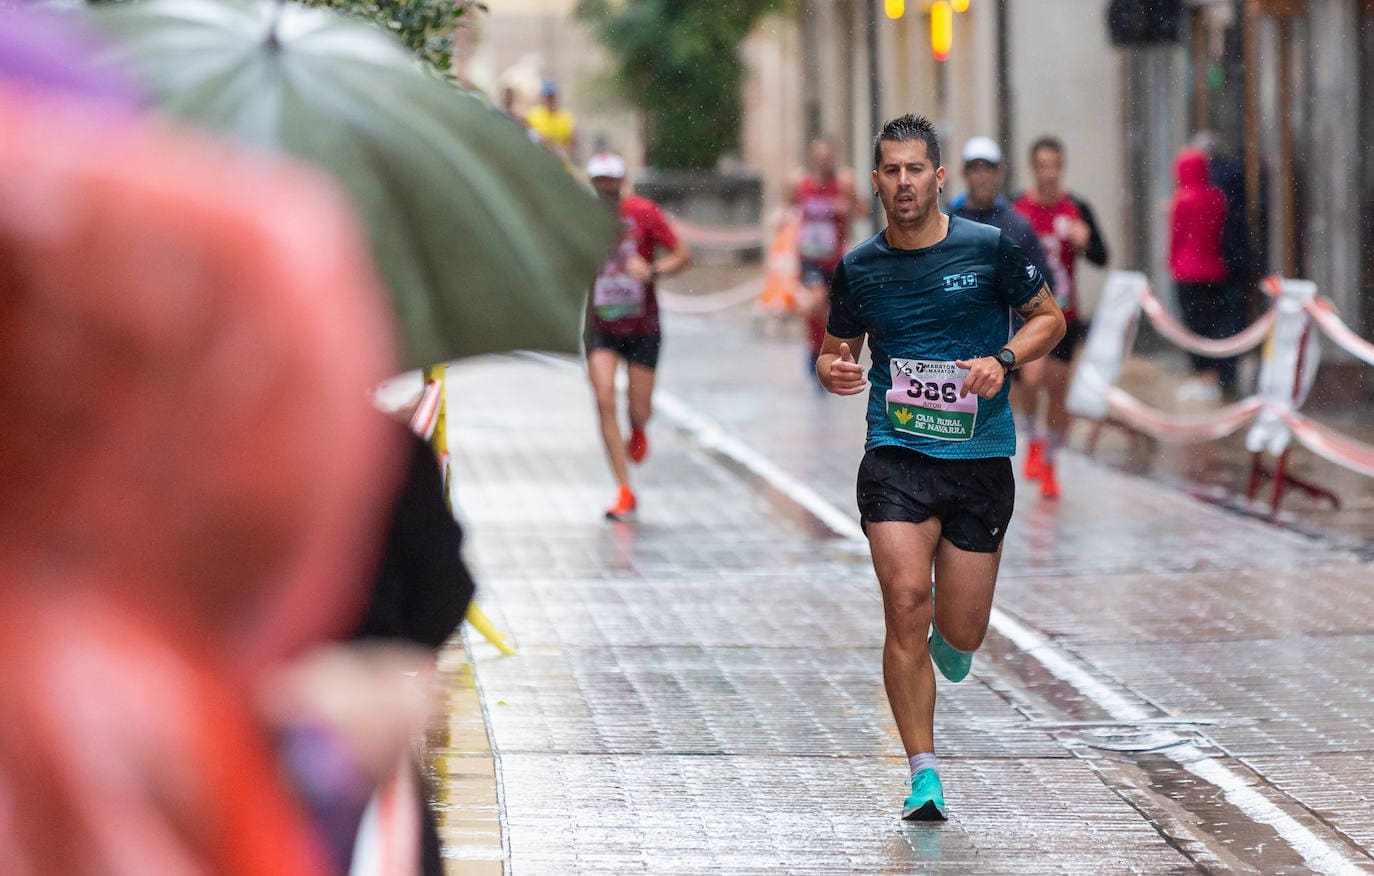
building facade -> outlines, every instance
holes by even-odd
[[[764,20],[740,49],[749,67],[741,150],[725,164],[762,177],[766,204],[777,204],[789,175],[803,163],[809,138],[829,135],[863,184],[871,166],[871,137],[880,121],[908,111],[929,115],[942,133],[953,194],[962,189],[958,151],[966,138],[983,134],[1001,141],[1008,159],[1010,190],[1027,187],[1027,146],[1040,135],[1054,134],[1067,145],[1069,187],[1094,205],[1113,253],[1110,267],[1145,270],[1163,297],[1171,295],[1166,262],[1168,216],[1177,151],[1203,130],[1213,132],[1219,151],[1244,164],[1257,268],[1315,280],[1351,323],[1374,335],[1374,149],[1363,148],[1374,140],[1374,0],[955,0],[948,59],[937,61],[931,45],[931,0],[797,0],[792,13]],[[641,122],[616,96],[605,53],[571,13],[576,0],[504,0],[483,16],[461,49],[460,71],[495,94],[505,82],[519,83],[526,101],[542,77],[559,79],[567,105],[579,116],[582,155],[599,144],[623,150],[634,163],[642,154]],[[1109,6],[1171,11],[1170,40],[1116,45],[1108,28]],[[1089,308],[1103,275],[1089,268],[1081,282]]]
[[[1119,60],[1108,41],[1100,9],[1091,15],[1065,14],[1066,8],[1097,7],[1097,0],[969,0],[966,9],[952,16],[952,46],[947,60],[937,60],[931,47],[929,3],[909,0],[899,18],[888,17],[883,0],[803,0],[797,13],[802,33],[806,91],[802,115],[810,132],[836,137],[858,173],[865,175],[872,169],[871,138],[880,121],[909,111],[928,116],[940,131],[950,182],[945,191],[952,196],[964,189],[958,157],[963,141],[981,134],[1001,142],[1009,165],[1008,188],[1014,192],[1027,186],[1027,148],[1036,138],[1051,133],[1066,143],[1069,187],[1093,204],[1110,243],[1120,242],[1127,194],[1122,185],[1123,121]],[[1086,268],[1081,284],[1090,302],[1100,288],[1102,272]]]
[[[797,11],[804,67],[802,117],[808,133],[831,133],[861,173],[871,165],[868,141],[878,120],[909,111],[929,115],[942,131],[953,191],[959,191],[957,149],[966,138],[981,133],[1001,141],[1010,163],[1010,188],[1026,187],[1026,147],[1041,134],[1055,134],[1068,146],[1068,186],[1095,205],[1113,252],[1112,267],[1145,270],[1165,298],[1170,296],[1166,259],[1168,214],[1177,151],[1204,130],[1214,134],[1218,150],[1244,164],[1258,269],[1312,278],[1355,326],[1374,328],[1374,150],[1361,148],[1374,137],[1374,0],[1191,0],[1174,4],[1141,2],[1141,7],[1175,7],[1174,39],[1134,45],[1114,45],[1107,24],[1108,0],[968,0],[954,17],[948,60],[936,60],[931,46],[929,0],[802,0]],[[1083,286],[1090,300],[1102,276],[1088,270]]]

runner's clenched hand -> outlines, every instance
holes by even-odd
[[[1001,390],[1006,374],[1004,367],[995,357],[988,356],[969,360],[957,360],[955,366],[969,370],[960,390],[960,398],[966,397],[970,393],[985,399],[991,399]]]
[[[642,283],[649,283],[653,278],[652,267],[650,263],[637,253],[631,253],[625,261],[625,274],[635,281]]]
[[[1068,238],[1071,244],[1079,251],[1085,251],[1088,247],[1091,241],[1092,233],[1091,228],[1087,223],[1080,219],[1074,220],[1069,229]]]
[[[853,395],[863,392],[868,386],[862,367],[858,364],[847,343],[841,343],[838,356],[829,363],[828,378],[825,382],[825,388],[832,393],[840,395]]]

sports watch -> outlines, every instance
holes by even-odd
[[[1008,373],[1015,368],[1017,359],[1014,352],[1006,347],[1002,347],[995,355],[996,360],[1003,366],[1004,372]]]

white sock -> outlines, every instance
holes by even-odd
[[[913,776],[923,769],[927,769],[937,770],[936,756],[930,752],[923,752],[909,757],[909,765]]]
[[[1042,440],[1042,435],[1036,418],[1027,418],[1027,420],[1024,425],[1024,431],[1026,439],[1029,443],[1034,443]]]
[[[1048,434],[1048,439],[1045,446],[1044,457],[1046,462],[1053,463],[1057,457],[1057,453],[1064,444],[1066,435],[1064,431],[1050,431]]]

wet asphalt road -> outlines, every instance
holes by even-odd
[[[853,476],[862,451],[864,401],[817,394],[793,340],[762,338],[746,313],[669,319],[650,460],[634,473],[642,507],[636,522],[609,525],[599,515],[612,497],[586,382],[574,368],[524,356],[482,360],[450,370],[450,430],[458,498],[483,606],[521,651],[511,659],[473,638],[470,649],[495,768],[504,868],[514,874],[621,872],[1109,873],[1374,871],[1374,596],[1370,565],[1353,552],[1228,512],[1070,454],[1060,468],[1064,498],[1050,503],[1023,487],[1009,535],[992,631],[964,684],[941,683],[935,733],[952,820],[943,825],[907,825],[898,819],[906,768],[880,685],[881,609],[865,547],[853,532]]]

